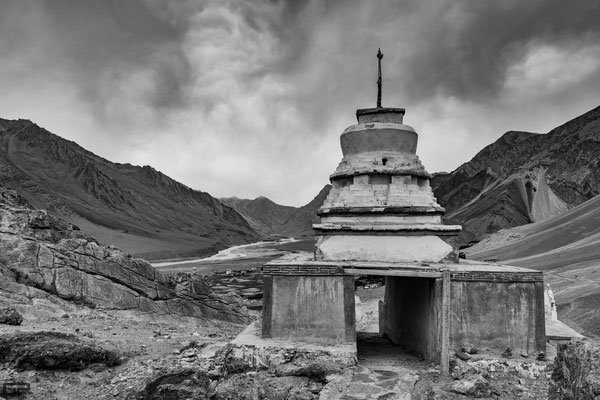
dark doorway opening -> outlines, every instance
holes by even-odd
[[[370,277],[357,277],[356,294],[356,324],[358,357],[381,357],[387,354],[391,359],[415,362],[422,360],[430,361],[439,359],[441,346],[441,279],[405,276],[384,276]],[[368,282],[378,282],[373,284]]]

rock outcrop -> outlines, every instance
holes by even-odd
[[[154,313],[227,320],[234,322],[245,322],[248,315],[234,298],[227,298],[214,294],[207,283],[201,279],[182,274],[175,279],[162,275],[144,260],[132,258],[113,246],[107,247],[99,245],[94,239],[71,224],[53,216],[43,210],[35,210],[23,207],[27,203],[14,192],[0,187],[0,306],[4,304],[24,308],[34,305],[37,301],[52,302],[58,307],[68,307],[69,302],[104,309],[136,310]]]
[[[50,332],[18,333],[0,336],[0,363],[10,365],[20,370],[29,369],[56,369],[79,370],[86,368],[89,364],[103,364],[107,366],[112,366],[120,364],[125,360],[115,351],[103,348],[93,343],[86,342],[74,335],[51,331]]]
[[[549,400],[587,400],[597,399],[600,395],[600,365],[597,363],[600,356],[600,346],[597,342],[587,341],[579,341],[575,342],[563,343],[558,345],[557,354],[554,363],[554,369],[551,376],[548,397]]]

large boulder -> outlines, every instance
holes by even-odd
[[[143,388],[139,393],[136,393],[135,398],[140,400],[187,399],[209,399],[210,380],[205,372],[194,369],[185,368],[183,369],[168,371],[160,371],[155,374]]]
[[[119,354],[114,351],[100,347],[94,344],[85,342],[73,335],[64,333],[49,331],[51,332],[40,332],[18,333],[0,336],[0,363],[7,363],[18,369],[57,369],[78,370],[85,369],[88,365],[101,363],[110,366],[118,365],[124,361]]]
[[[13,191],[0,187],[0,306],[17,304],[22,306],[33,305],[36,299],[51,300],[57,307],[64,306],[64,301],[86,305],[94,308],[138,310],[146,312],[225,320],[233,322],[248,322],[248,314],[239,301],[214,294],[206,281],[183,274],[174,279],[163,275],[144,260],[132,258],[113,246],[102,246],[96,240],[69,223],[54,217],[45,211],[26,208],[22,199]]]

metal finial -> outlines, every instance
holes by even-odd
[[[377,83],[378,87],[377,104],[377,108],[381,108],[382,85],[381,59],[383,58],[383,54],[379,47],[377,55],[378,61],[378,78]]]

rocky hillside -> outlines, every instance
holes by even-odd
[[[236,197],[222,198],[220,200],[233,208],[241,214],[249,223],[254,230],[265,236],[276,234],[278,230],[298,209],[295,207],[279,205],[265,197],[262,196],[252,200],[246,199],[240,199]]]
[[[319,221],[316,211],[321,207],[331,188],[331,185],[326,185],[319,193],[316,197],[307,204],[299,208],[279,205],[264,197],[260,197],[256,199],[252,200],[233,198],[226,198],[221,200],[232,207],[246,218],[252,227],[257,231],[266,235],[274,235],[294,237],[308,236],[313,235],[312,224]]]
[[[206,255],[228,246],[254,241],[259,236],[236,211],[206,193],[192,189],[147,166],[143,167],[114,163],[93,154],[73,142],[61,138],[27,120],[12,121],[0,119],[0,181],[20,194],[36,208],[44,209],[82,227],[105,243],[118,243],[126,252],[152,259],[179,256]]]
[[[463,243],[477,242],[488,233],[509,227],[519,226],[536,221],[540,221],[563,213],[568,209],[568,205],[563,201],[548,187],[543,169],[537,169],[533,171],[514,174],[503,180],[493,178],[493,173],[487,170],[480,175],[486,175],[487,185],[478,196],[464,206],[446,215],[449,221],[458,221],[463,227],[459,237]]]
[[[299,208],[279,229],[279,234],[287,236],[292,236],[297,237],[314,235],[312,224],[320,222],[320,218],[316,215],[316,211],[322,206],[331,188],[331,185],[325,185],[314,199],[307,204]]]
[[[578,205],[600,193],[600,173],[598,169],[600,154],[600,106],[544,134],[514,131],[508,132],[495,142],[482,150],[471,160],[448,174],[436,174],[431,183],[437,199],[446,208],[448,221],[465,224],[464,242],[480,240],[484,234],[503,228],[516,226],[558,215],[570,207]]]
[[[71,224],[55,217],[45,211],[27,208],[27,203],[16,192],[0,187],[0,307],[15,307],[28,315],[51,314],[61,313],[72,308],[73,303],[91,307],[113,310],[133,310],[161,315],[185,316],[243,322],[249,319],[243,308],[227,299],[214,294],[208,285],[201,280],[194,280],[182,275],[177,280],[165,277],[144,260],[131,258],[116,248],[100,246],[94,239]]]

